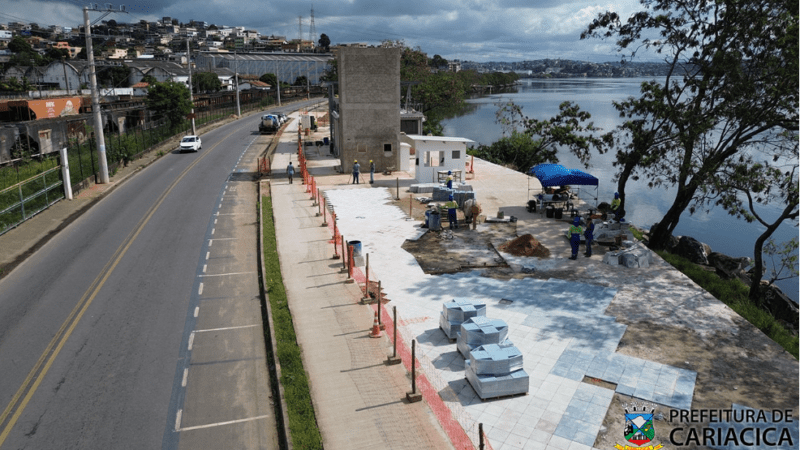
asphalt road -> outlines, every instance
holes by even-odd
[[[249,351],[264,343],[254,324],[259,323],[255,258],[255,190],[242,168],[263,151],[266,139],[256,134],[259,114],[230,123],[203,135],[203,149],[197,153],[170,153],[124,183],[0,281],[0,444],[1,449],[112,449],[235,448],[273,448],[273,438],[264,434],[271,415],[264,371],[263,350]],[[243,432],[231,433],[230,422],[235,426],[251,426]],[[224,279],[217,275],[241,276],[250,273],[244,280]],[[232,446],[223,445],[231,439],[247,439]],[[255,403],[249,406],[241,404],[246,398]],[[227,400],[236,407],[219,406]],[[192,355],[194,337],[198,345]]]

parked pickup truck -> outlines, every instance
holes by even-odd
[[[262,134],[269,134],[274,133],[278,131],[281,125],[281,120],[279,116],[275,114],[266,114],[261,117],[261,121],[259,125],[259,132]]]

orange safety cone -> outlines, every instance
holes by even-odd
[[[369,336],[372,338],[378,338],[382,336],[381,330],[379,325],[378,322],[378,314],[379,313],[375,312],[373,325],[372,330]]]

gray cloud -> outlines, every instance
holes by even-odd
[[[535,3],[528,0],[422,0],[408,1],[386,0],[346,0],[338,2],[318,2],[314,4],[316,39],[325,32],[334,43],[362,42],[376,44],[385,39],[404,40],[407,45],[418,46],[429,55],[438,54],[448,59],[508,61],[557,57],[600,61],[617,60],[611,43],[597,40],[580,41],[579,34],[599,12],[612,8],[625,15],[641,8],[636,0],[602,4],[579,0],[569,1],[543,0]],[[200,20],[218,25],[241,26],[267,34],[285,35],[289,40],[298,37],[298,15],[303,17],[303,39],[308,37],[311,2],[256,0],[145,0],[132,4],[125,4],[129,14],[114,14],[105,18],[123,22],[153,21],[165,16],[176,18],[180,21]],[[73,26],[82,22],[82,5],[75,0],[5,0],[0,21],[22,21]],[[100,13],[91,13],[94,21]]]

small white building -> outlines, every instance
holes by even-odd
[[[467,138],[417,135],[409,135],[401,134],[400,142],[410,146],[415,152],[415,178],[418,183],[433,183],[438,182],[438,172],[459,171],[463,174],[465,169],[467,144],[475,142]]]

